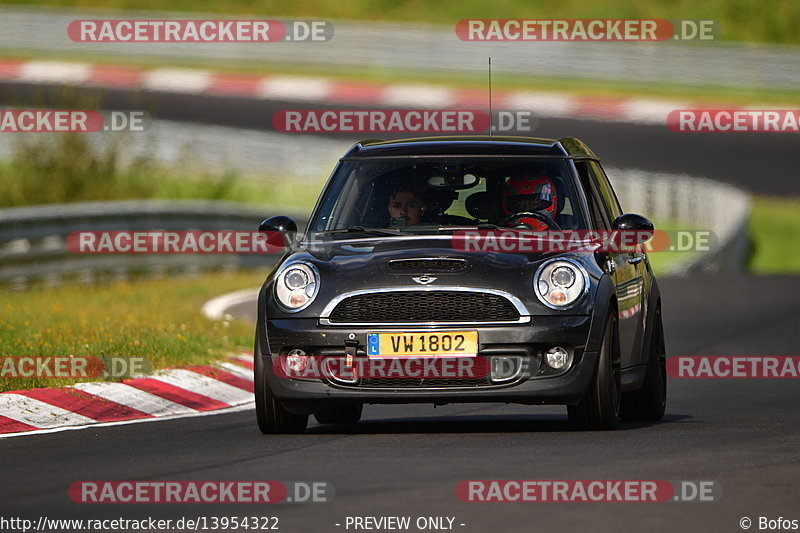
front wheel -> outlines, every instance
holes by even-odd
[[[616,316],[612,314],[606,320],[598,365],[594,379],[585,396],[575,405],[568,406],[569,420],[580,429],[597,430],[605,430],[614,429],[618,420],[621,393],[619,372],[615,365],[615,361],[619,352]]]
[[[665,412],[667,389],[666,360],[661,312],[657,308],[654,323],[654,327],[648,348],[647,368],[643,385],[641,389],[625,393],[622,398],[620,414],[623,420],[634,421],[656,421],[661,420]]]
[[[254,381],[257,425],[263,434],[295,434],[304,432],[308,422],[308,415],[298,415],[286,411],[272,393],[268,383],[258,338],[256,338],[254,349]]]

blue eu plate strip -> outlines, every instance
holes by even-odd
[[[379,346],[380,348],[379,339],[379,335],[376,333],[368,333],[367,338],[367,352],[369,356],[379,355]]]

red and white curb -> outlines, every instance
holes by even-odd
[[[0,80],[22,83],[73,85],[174,93],[231,96],[273,100],[280,99],[307,103],[354,104],[365,106],[432,108],[483,108],[487,106],[487,94],[483,90],[424,85],[391,85],[368,82],[343,81],[325,78],[276,75],[270,76],[178,68],[159,68],[149,69],[127,66],[36,60],[16,60],[0,59]],[[541,117],[575,118],[647,124],[665,124],[667,116],[673,110],[694,107],[688,103],[644,99],[600,98],[525,91],[495,91],[492,96],[494,109],[527,110]]]
[[[0,393],[0,438],[127,423],[208,415],[220,410],[246,409],[251,407],[253,400],[253,369],[252,354],[242,354],[212,366],[198,366],[160,371],[149,376],[128,379],[121,382],[100,382],[82,383],[58,389],[45,388]]]

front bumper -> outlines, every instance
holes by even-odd
[[[430,403],[495,402],[529,404],[573,404],[584,396],[595,374],[599,353],[585,350],[592,320],[592,316],[533,316],[530,323],[499,326],[423,326],[412,329],[431,331],[478,330],[478,356],[514,355],[529,358],[533,370],[508,383],[495,384],[465,385],[455,380],[451,384],[440,386],[366,386],[344,384],[324,379],[310,380],[291,379],[277,375],[273,367],[280,355],[292,348],[301,347],[310,354],[344,356],[346,342],[358,344],[357,354],[364,354],[367,333],[378,331],[404,331],[411,328],[382,327],[320,326],[316,318],[276,319],[266,321],[266,348],[262,356],[267,380],[272,393],[288,410],[298,413],[311,413],[332,404],[373,403]],[[568,346],[573,350],[573,362],[567,371],[556,375],[542,375],[536,371],[542,368],[541,359],[544,349],[553,345]]]

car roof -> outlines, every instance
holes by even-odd
[[[584,158],[597,159],[596,155],[579,139],[568,137],[557,140],[542,138],[482,135],[484,136],[452,136],[426,137],[390,140],[368,140],[362,141],[353,146],[342,159],[370,157],[483,155],[506,156],[538,156]]]

